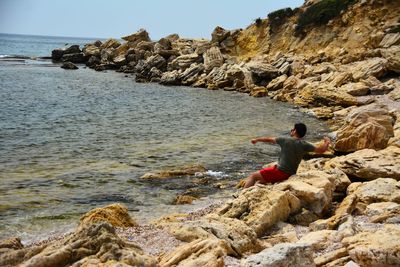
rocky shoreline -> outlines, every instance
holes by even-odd
[[[121,43],[115,39],[87,44],[82,50],[77,46],[54,50],[52,56],[53,61],[80,63],[99,71],[108,69],[135,74],[136,82],[156,82],[167,85],[183,85],[215,90],[219,89],[242,92],[257,97],[269,97],[299,106],[330,124],[334,138],[331,157],[313,158],[302,162],[297,175],[280,184],[260,185],[239,191],[230,200],[190,214],[170,214],[148,225],[138,225],[123,206],[116,204],[94,210],[83,216],[76,231],[64,237],[26,247],[16,238],[0,241],[0,266],[276,266],[400,266],[400,16],[400,7],[396,1],[342,1],[350,4],[324,24],[304,25],[304,15],[328,1],[308,1],[296,10],[287,9],[274,12],[244,29],[230,31],[217,27],[212,34],[212,40],[184,39],[175,34],[152,42],[145,29],[122,38],[125,42]]]

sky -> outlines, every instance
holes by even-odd
[[[156,40],[171,34],[176,33],[185,38],[203,38],[210,39],[212,32],[217,25],[229,30],[244,28],[253,23],[256,18],[266,18],[270,12],[287,7],[295,8],[303,4],[305,0],[200,0],[82,0],[0,0],[0,33],[8,33],[38,35],[76,37],[111,38],[119,38],[135,32],[142,28],[148,31],[151,39]]]

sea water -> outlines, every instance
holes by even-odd
[[[170,213],[185,212],[212,201],[229,197],[234,189],[234,184],[266,163],[276,161],[279,150],[277,146],[265,144],[251,145],[250,139],[259,136],[272,136],[287,135],[295,122],[302,121],[309,127],[308,141],[316,141],[326,130],[326,125],[286,103],[278,102],[265,98],[254,98],[242,93],[210,90],[186,87],[167,87],[152,83],[144,84],[135,83],[133,76],[110,71],[98,72],[80,65],[78,70],[66,70],[48,60],[30,60],[22,57],[50,56],[52,49],[68,44],[83,44],[94,40],[70,38],[11,35],[0,34],[0,54],[4,56],[0,63],[0,239],[12,236],[22,237],[25,241],[74,229],[80,216],[91,209],[113,203],[122,203],[129,209],[131,216],[141,223],[146,223]],[[193,165],[203,165],[208,171],[190,176],[164,180],[144,180],[140,178],[145,173],[159,170],[176,169]],[[200,199],[191,205],[172,205],[176,195],[194,192]]]

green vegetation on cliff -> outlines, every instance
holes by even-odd
[[[272,29],[278,26],[283,24],[287,19],[288,18],[292,16],[294,12],[291,8],[284,8],[272,12],[268,14],[268,19]]]
[[[330,20],[338,16],[342,11],[347,9],[351,5],[358,1],[356,0],[323,0],[314,4],[307,8],[304,12],[299,15],[297,23],[297,32],[301,32],[304,28],[310,25],[320,25],[326,23]]]

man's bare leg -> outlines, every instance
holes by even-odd
[[[262,180],[262,177],[260,173],[259,172],[255,172],[253,173],[249,176],[247,177],[246,182],[244,188],[247,188],[252,186],[258,181]]]

